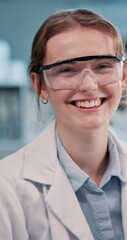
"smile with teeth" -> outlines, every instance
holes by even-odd
[[[76,101],[75,104],[77,107],[84,108],[91,108],[100,106],[102,103],[102,99],[99,98],[94,100],[88,101],[89,100],[85,101]]]

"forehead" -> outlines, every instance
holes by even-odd
[[[57,34],[49,39],[46,45],[45,65],[50,63],[64,60],[81,56],[98,55],[116,54],[115,53],[115,51],[114,42],[111,36],[110,36],[106,33],[97,30],[84,27],[76,27],[76,28],[65,31],[58,34]]]

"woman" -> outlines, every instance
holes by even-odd
[[[83,9],[75,10],[58,13],[50,17],[46,20],[38,31],[34,39],[32,48],[31,61],[29,66],[29,70],[32,83],[35,90],[38,95],[38,103],[40,99],[45,103],[49,100],[55,112],[55,121],[47,128],[29,145],[23,149],[1,161],[0,166],[1,184],[0,207],[1,211],[0,216],[0,238],[8,240],[70,240],[74,240],[78,239],[83,240],[114,240],[120,240],[127,239],[127,230],[126,226],[127,222],[127,203],[126,199],[127,195],[127,144],[119,140],[116,135],[109,130],[109,122],[119,104],[122,93],[122,85],[124,82],[124,88],[127,80],[126,65],[124,54],[124,46],[121,35],[113,25],[101,16],[94,12]]]

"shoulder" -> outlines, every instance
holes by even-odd
[[[127,142],[120,140],[121,147],[122,147],[127,157]]]
[[[49,150],[49,144],[54,141],[54,125],[51,125],[46,129],[31,143],[17,152],[5,158],[0,161],[0,207],[1,211],[0,216],[0,239],[12,240],[13,238],[20,240],[24,239],[28,239],[28,233],[32,234],[31,235],[32,239],[42,239],[45,229],[48,229],[48,222],[46,208],[44,199],[43,188],[43,179],[45,176],[45,168],[43,171],[43,166],[47,169],[42,162],[44,157],[48,156],[47,152],[51,154]],[[48,180],[52,179],[52,175],[49,173],[49,176],[46,175]],[[38,231],[36,231],[36,226],[38,226]],[[28,225],[26,230],[26,222]],[[40,168],[40,161],[42,165]],[[48,165],[51,165],[50,161]],[[49,166],[47,171],[49,172]],[[13,231],[13,236],[11,235]],[[42,156],[43,154],[44,151],[44,156]],[[51,173],[53,172],[51,169]]]
[[[122,140],[119,138],[118,137],[116,133],[111,129],[109,129],[109,136],[111,137],[117,148],[119,153],[125,156],[127,160],[127,142]]]
[[[1,160],[0,161],[0,176],[9,177],[7,176],[12,176],[15,178],[20,178],[22,174],[22,171],[24,166],[24,162],[27,162],[28,155],[34,155],[34,158],[35,158],[36,155],[36,159],[33,159],[37,161],[37,157],[38,159],[40,154],[41,156],[43,152],[47,149],[48,149],[47,151],[49,152],[49,147],[50,143],[54,141],[54,138],[55,124],[53,123],[41,132],[32,142],[16,152],[8,156]],[[32,162],[32,158],[31,161]]]

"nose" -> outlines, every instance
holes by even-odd
[[[97,83],[94,76],[89,73],[85,72],[85,74],[83,74],[79,88],[80,91],[93,91],[97,89],[98,88],[98,84]]]

